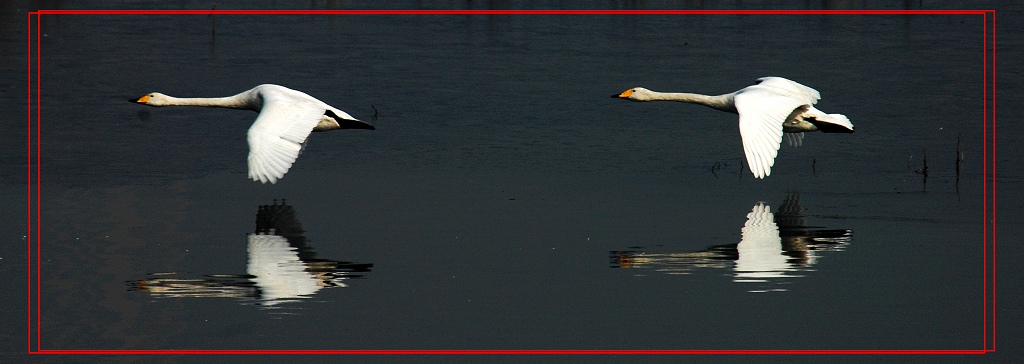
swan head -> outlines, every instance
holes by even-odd
[[[159,93],[153,92],[136,99],[131,99],[128,101],[135,103],[143,104],[153,106],[165,106],[169,105],[170,98],[166,95]]]
[[[635,101],[647,101],[651,100],[651,91],[647,89],[640,87],[633,87],[635,88],[628,89],[618,94],[610,96],[613,98],[618,98],[630,100]]]

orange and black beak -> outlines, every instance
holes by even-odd
[[[148,100],[149,100],[151,96],[150,95],[146,95],[136,99],[129,99],[128,101],[130,102],[142,104],[146,104]]]
[[[629,89],[619,94],[611,95],[612,98],[622,98],[627,99],[632,95],[633,91],[632,89]]]

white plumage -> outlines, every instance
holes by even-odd
[[[704,105],[720,110],[739,114],[739,129],[748,166],[755,177],[763,178],[769,175],[785,132],[790,144],[796,146],[802,144],[803,132],[812,131],[852,133],[854,128],[852,124],[846,116],[838,114],[827,114],[812,107],[820,98],[819,92],[806,86],[781,77],[763,77],[756,84],[728,94],[713,96],[689,93],[667,93],[651,91],[641,87],[633,88],[611,97],[621,98],[636,101],[677,101]]]
[[[302,92],[277,85],[265,84],[233,96],[217,98],[177,98],[158,93],[152,93],[129,101],[154,106],[188,106],[219,107],[252,110],[260,113],[248,131],[248,142],[250,149],[248,157],[248,176],[255,181],[276,183],[290,168],[298,156],[309,134],[314,131],[325,131],[337,129],[375,129],[372,125],[356,119],[350,115]]]

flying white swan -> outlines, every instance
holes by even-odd
[[[249,178],[255,181],[276,183],[290,168],[298,156],[306,139],[311,132],[327,131],[337,129],[376,129],[371,125],[304,93],[278,85],[264,84],[233,96],[216,98],[178,98],[154,92],[128,101],[153,106],[190,106],[217,107],[252,110],[260,113],[248,131],[248,142],[250,149],[248,160]]]
[[[793,81],[779,77],[762,77],[753,85],[732,93],[715,96],[687,93],[667,93],[657,92],[638,87],[627,90],[611,97],[639,101],[677,101],[703,105],[723,111],[739,114],[739,129],[748,166],[755,177],[762,178],[769,176],[784,133],[788,133],[787,138],[791,143],[798,146],[803,137],[803,132],[820,131],[827,133],[852,133],[854,127],[846,116],[839,114],[827,114],[813,107],[820,98],[818,91]]]

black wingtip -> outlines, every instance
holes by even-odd
[[[850,134],[854,133],[854,129],[851,129],[844,126],[835,124],[827,123],[818,123],[815,125],[818,129],[818,130],[824,133],[843,133]]]
[[[376,128],[372,125],[363,121],[355,119],[340,119],[336,121],[338,121],[340,129],[354,129],[375,130]]]

